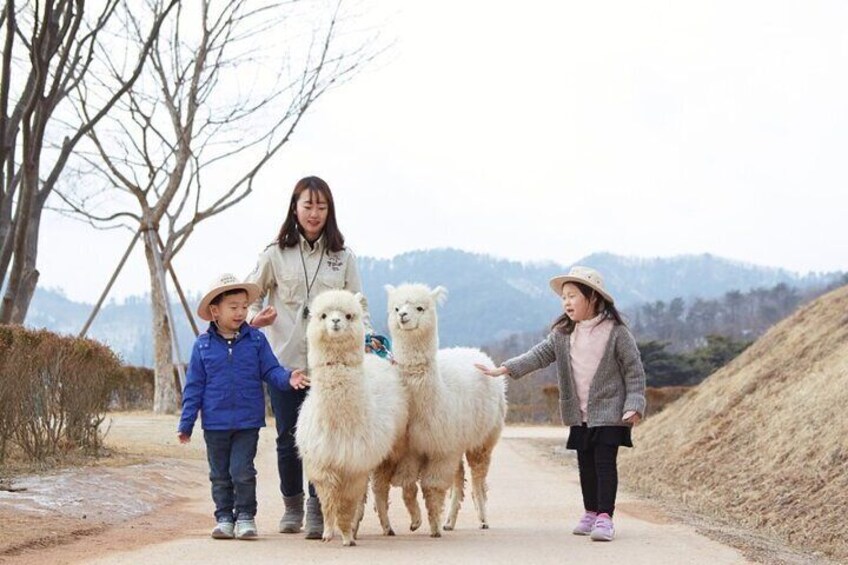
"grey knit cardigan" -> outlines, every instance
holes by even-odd
[[[645,396],[645,376],[635,339],[625,325],[614,325],[600,363],[590,385],[587,413],[588,427],[613,425],[617,426],[628,425],[621,420],[624,413],[633,410],[644,416],[646,403]],[[560,400],[560,408],[563,424],[569,426],[582,424],[582,418],[573,380],[570,359],[570,335],[554,329],[546,339],[524,354],[503,363],[512,378],[516,379],[534,371],[547,366],[556,361]]]

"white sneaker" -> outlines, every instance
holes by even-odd
[[[232,539],[234,536],[234,526],[233,522],[226,521],[222,521],[217,523],[211,534],[213,538],[218,539]]]
[[[241,519],[236,521],[235,528],[235,537],[238,539],[254,539],[258,537],[258,533],[255,521],[252,517],[251,519]]]

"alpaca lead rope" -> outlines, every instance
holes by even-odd
[[[319,257],[319,261],[312,279],[311,284],[309,281],[308,274],[303,253],[302,246],[299,246],[300,255],[301,259],[306,287],[306,300],[303,311],[303,318],[304,320],[308,319],[309,313],[309,301],[311,290],[315,282],[323,260],[324,252],[322,249]]]

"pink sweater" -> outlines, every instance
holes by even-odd
[[[587,412],[589,392],[592,381],[604,354],[614,324],[612,320],[602,320],[603,315],[599,314],[595,318],[576,323],[575,328],[570,337],[570,351],[572,374],[583,423],[587,421]]]

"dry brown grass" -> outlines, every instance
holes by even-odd
[[[654,416],[666,408],[671,403],[681,397],[694,387],[688,386],[670,386],[666,387],[646,387],[645,394],[647,403],[646,410],[647,416]]]
[[[623,454],[619,472],[627,483],[660,498],[669,498],[702,513],[740,521],[744,526],[778,536],[805,551],[820,551],[837,560],[848,560],[848,533],[843,518],[848,506],[848,313],[848,286],[819,298],[773,328],[729,365],[716,372],[698,387],[635,430],[639,448]]]

